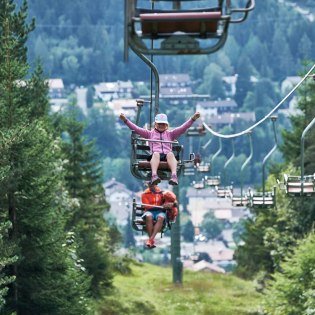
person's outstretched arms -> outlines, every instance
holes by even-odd
[[[196,112],[192,117],[183,124],[180,126],[176,128],[171,131],[170,131],[172,139],[176,139],[181,135],[189,128],[192,126],[193,122],[197,120],[200,116],[200,113],[198,112]]]
[[[145,138],[149,138],[150,133],[149,130],[142,128],[139,127],[133,123],[128,119],[127,118],[122,112],[119,116],[119,117],[131,130],[136,131],[134,132],[138,134],[142,137]]]

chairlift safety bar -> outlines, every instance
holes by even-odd
[[[137,140],[144,141],[152,142],[165,143],[175,144],[179,144],[179,142],[178,141],[174,141],[160,140],[149,139],[141,138],[137,138]]]

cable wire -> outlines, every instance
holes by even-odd
[[[254,129],[262,123],[272,115],[295,91],[304,81],[307,78],[313,75],[310,75],[315,68],[315,64],[314,64],[304,77],[301,80],[281,101],[263,118],[247,129],[241,132],[233,134],[226,135],[219,133],[215,131],[209,126],[204,122],[203,121],[203,126],[213,135],[218,137],[227,139],[234,138],[241,136],[248,133]]]

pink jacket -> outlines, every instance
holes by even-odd
[[[127,119],[125,123],[129,128],[142,137],[146,139],[159,140],[170,141],[174,141],[188,129],[192,125],[195,120],[190,119],[180,126],[170,131],[166,130],[162,133],[155,129],[151,130],[144,129],[139,127]],[[162,153],[166,154],[172,151],[172,144],[168,143],[154,142],[149,142],[151,153],[155,152]]]

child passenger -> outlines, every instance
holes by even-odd
[[[180,126],[172,130],[168,130],[169,125],[167,115],[165,114],[156,114],[155,119],[154,129],[150,130],[145,129],[139,127],[126,118],[122,112],[119,117],[129,128],[142,137],[146,139],[153,140],[174,141],[181,135],[200,117],[200,113],[196,112],[190,119]],[[171,171],[171,177],[169,181],[169,185],[178,185],[177,170],[177,161],[172,150],[172,143],[156,142],[149,142],[151,154],[149,159],[152,173],[151,184],[155,185],[161,182],[161,179],[158,177],[157,172],[160,161],[167,161],[169,167]]]

